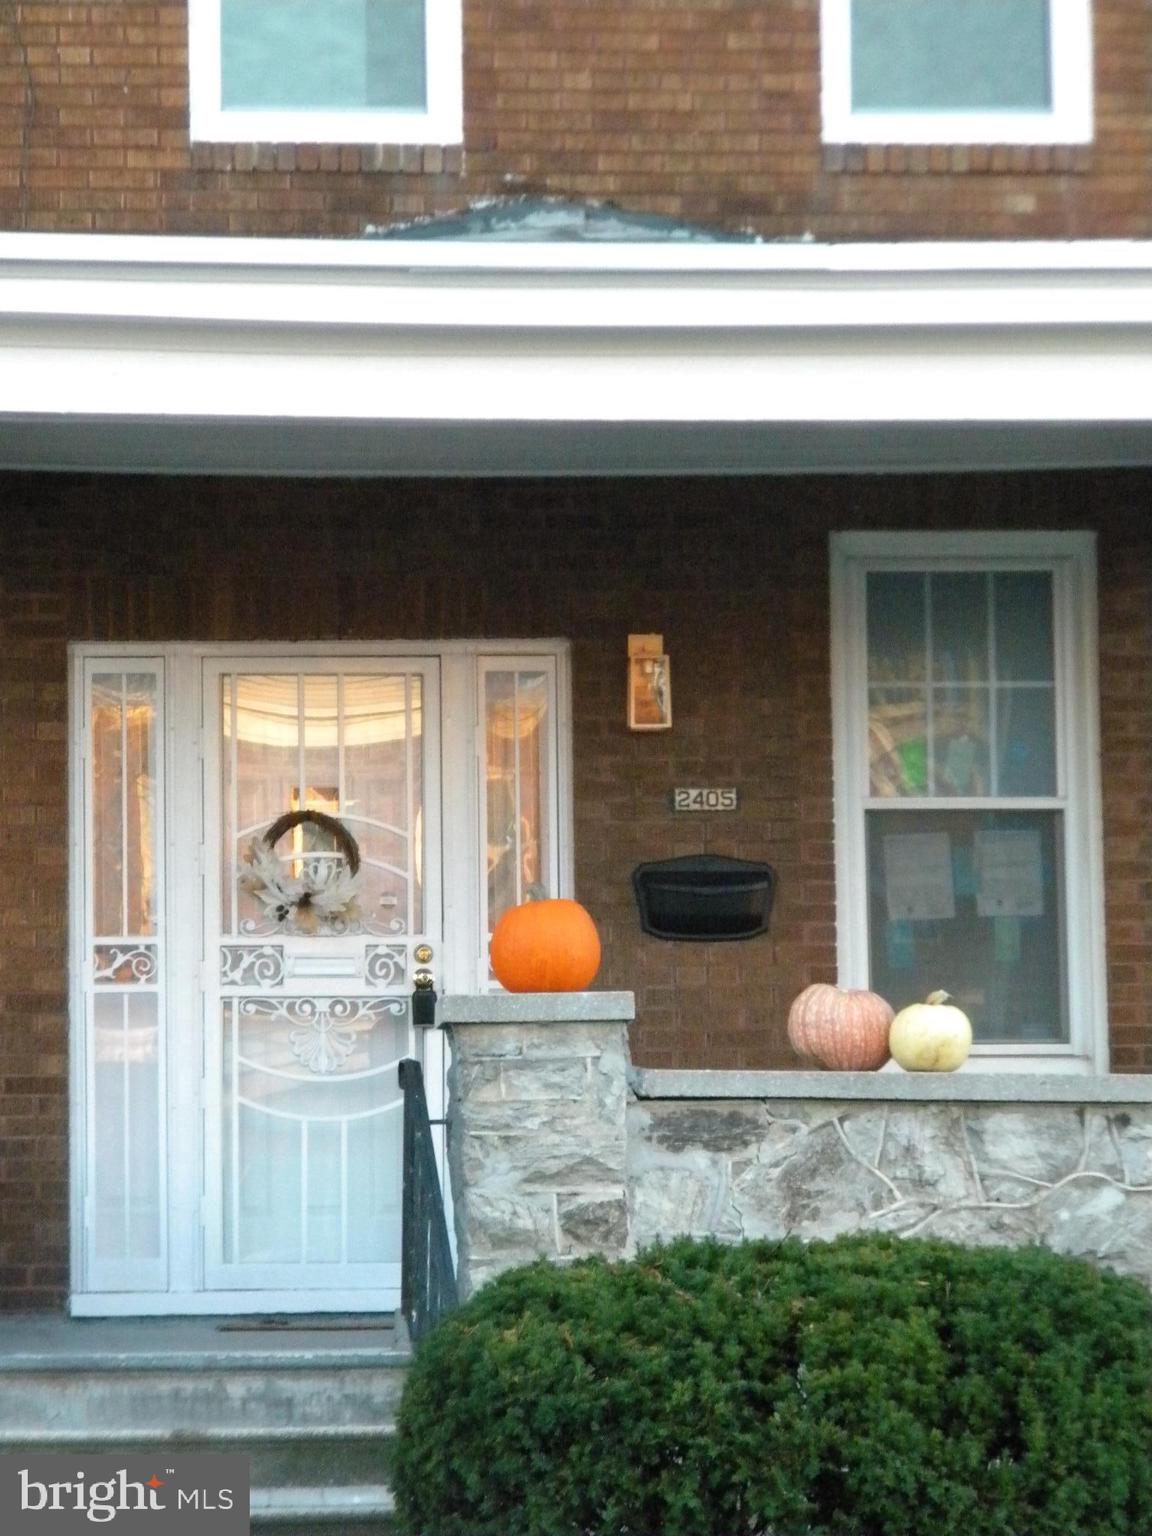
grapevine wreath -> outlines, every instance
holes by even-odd
[[[251,843],[239,881],[241,888],[258,899],[267,916],[279,924],[314,935],[321,925],[345,924],[358,919],[360,853],[356,840],[339,819],[318,811],[307,809],[283,814],[268,827],[262,838]],[[341,857],[338,861],[305,856],[299,860],[299,873],[295,875],[275,852],[275,845],[287,832],[304,823],[324,830],[334,841]]]

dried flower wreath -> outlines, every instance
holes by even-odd
[[[283,814],[269,826],[262,838],[251,843],[239,881],[241,888],[258,899],[267,916],[282,925],[307,934],[316,934],[322,924],[346,924],[359,918],[358,902],[360,855],[356,841],[342,821],[318,811],[304,810]],[[298,858],[299,874],[292,875],[290,867],[275,853],[275,845],[285,833],[305,823],[325,830],[333,839],[342,858],[336,860],[305,855]]]

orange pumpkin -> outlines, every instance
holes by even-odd
[[[854,1071],[879,1069],[889,1058],[889,1033],[894,1011],[882,997],[864,990],[843,990],[833,985],[818,983],[807,987],[793,1002],[788,1017],[788,1038],[798,1054],[811,1058],[828,1069]]]
[[[490,941],[491,967],[496,978],[509,992],[561,992],[582,990],[593,980],[599,967],[601,952],[596,926],[587,911],[577,902],[565,899],[530,900],[505,912],[497,923]]]

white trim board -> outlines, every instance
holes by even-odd
[[[193,1292],[126,1292],[98,1294],[73,1293],[69,1300],[69,1312],[72,1317],[116,1317],[245,1315],[272,1312],[325,1313],[377,1313],[397,1310],[400,1304],[399,1286],[369,1290]]]
[[[827,243],[811,239],[725,243],[641,242],[482,242],[355,238],[308,239],[296,237],[62,233],[0,231],[0,266],[56,266],[78,276],[88,269],[149,266],[159,270],[213,267],[220,273],[265,268],[341,273],[393,270],[418,276],[435,271],[522,273],[582,272],[605,275],[673,276],[692,274],[864,274],[906,276],[937,273],[1000,275],[1079,273],[1148,274],[1152,269],[1152,241],[1131,239],[993,240],[924,240]]]
[[[1144,243],[896,246],[522,247],[439,248],[432,242],[212,240],[154,237],[0,235],[0,464],[14,468],[293,474],[775,473],[1140,464],[1152,463],[1152,245]]]

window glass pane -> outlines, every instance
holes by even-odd
[[[988,632],[988,575],[982,572],[976,574],[960,573],[935,574],[930,579],[930,637],[933,679],[938,682],[974,683],[987,681],[989,677]]]
[[[878,797],[894,797],[926,794],[928,790],[928,745],[927,692],[923,688],[874,688],[869,689],[869,717],[868,740],[870,795]]]
[[[1055,795],[1056,751],[1052,576],[1047,572],[878,572],[867,573],[869,795],[884,798],[922,795],[946,797]],[[933,687],[910,686],[930,675]]]
[[[281,926],[258,898],[238,883],[251,845],[279,815],[306,807],[341,818],[360,847],[359,908],[365,931],[381,934],[423,931],[423,812],[422,679],[417,673],[363,675],[237,675],[223,678],[224,914],[229,931],[267,935]],[[328,831],[304,824],[286,833],[276,846],[280,858],[336,858],[337,847]],[[229,919],[235,896],[237,919]]]
[[[222,1000],[223,1125],[222,1192],[225,1217],[225,1262],[296,1263],[378,1262],[397,1251],[402,1164],[399,1145],[402,1124],[395,1063],[407,1050],[407,1019],[389,1014],[386,998],[298,998],[256,996]],[[323,1070],[317,1070],[317,1051],[338,1038],[342,1042]]]
[[[221,0],[221,99],[224,109],[258,109],[359,111],[377,109],[424,111],[426,95],[424,0]]]
[[[93,678],[91,698],[92,786],[92,844],[93,929],[95,934],[111,936],[126,933],[123,893],[124,875],[124,818],[122,798],[123,764],[123,677],[119,675],[101,675]]]
[[[154,992],[99,994],[93,1000],[93,1056],[91,1117],[94,1161],[90,1172],[93,1188],[95,1257],[103,1261],[153,1260],[161,1255],[162,1082],[160,1068],[158,997]]]
[[[985,687],[937,687],[932,690],[933,794],[940,796],[981,796],[990,793],[989,726],[990,690]]]
[[[552,857],[548,795],[551,778],[549,675],[536,671],[490,671],[485,674],[486,807],[489,933],[504,910],[525,900],[532,891],[550,897]]]
[[[868,865],[871,986],[897,1009],[938,989],[947,990],[972,1020],[975,1039],[984,1042],[1049,1043],[1068,1040],[1062,900],[1063,878],[1062,816],[1057,812],[907,810],[866,812]]]
[[[1052,687],[1017,687],[997,689],[997,727],[998,793],[1004,796],[1053,795],[1057,792],[1055,754],[1055,695]]]
[[[993,577],[997,667],[998,678],[1008,681],[1051,681],[1054,676],[1052,575],[1047,572],[998,572]]]
[[[341,735],[339,679],[331,674],[303,677],[303,715],[301,723],[304,740],[304,807],[339,817],[342,809],[340,798],[340,761]],[[312,847],[328,848],[328,839],[304,839],[304,845],[310,852]]]
[[[92,869],[94,934],[102,936],[145,935],[155,931],[156,777],[156,680],[153,674],[96,674],[92,680],[91,706],[92,768]]]
[[[1048,0],[852,0],[852,108],[881,111],[1048,110],[1052,104]]]
[[[925,674],[926,639],[926,578],[921,572],[870,572],[867,577],[868,676],[872,683],[906,683],[922,681]]]
[[[363,861],[361,909],[370,931],[422,932],[424,924],[423,895],[424,849],[422,719],[422,677],[417,674],[345,676],[343,680],[345,801],[343,813],[359,843]],[[412,912],[408,913],[410,891]]]

